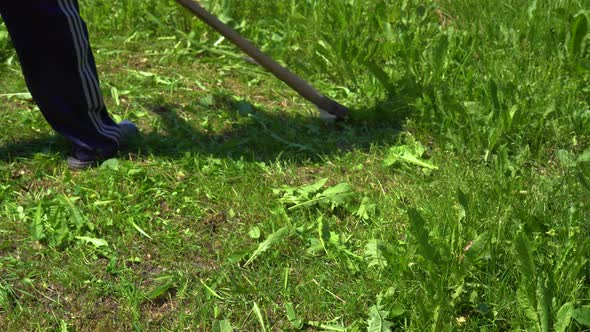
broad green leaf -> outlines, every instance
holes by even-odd
[[[568,302],[564,304],[558,311],[555,319],[554,328],[554,332],[565,332],[567,327],[569,326],[571,321],[574,309],[572,302]]]
[[[537,313],[535,309],[535,303],[534,305],[535,300],[529,296],[527,290],[526,285],[522,284],[517,290],[517,301],[519,305],[529,319],[538,324],[538,318]]]
[[[502,105],[501,105],[499,97],[499,93],[498,86],[495,80],[491,79],[489,82],[489,87],[492,103],[494,107],[495,110],[498,111],[500,110]]]
[[[456,303],[455,301],[460,298],[463,294],[465,290],[465,282],[463,279],[462,281],[455,289],[451,295],[452,302],[451,300],[450,305],[455,307]]]
[[[448,48],[448,36],[445,34],[441,34],[441,35],[436,42],[432,54],[432,67],[435,72],[440,72],[443,68],[444,61],[447,54]]]
[[[394,85],[391,83],[391,79],[388,74],[384,71],[382,67],[372,62],[366,62],[365,64],[370,73],[372,73],[375,77],[383,86],[388,92],[393,93],[394,93],[396,89]]]
[[[556,155],[561,164],[566,167],[571,167],[576,165],[576,162],[574,158],[573,154],[566,150],[561,149],[556,152]]]
[[[113,158],[105,161],[101,164],[100,169],[110,169],[115,170],[115,171],[119,169],[119,160],[115,158]]]
[[[45,232],[43,225],[43,210],[41,202],[39,202],[37,206],[37,207],[34,218],[30,226],[30,230],[31,236],[33,240],[38,241],[46,237]]]
[[[401,162],[410,164],[432,170],[436,170],[439,168],[432,164],[420,159],[415,150],[411,147],[407,145],[397,146],[390,148],[387,156],[384,161],[384,166],[391,166],[397,163]]]
[[[317,221],[318,225],[318,237],[321,243],[322,247],[326,252],[327,247],[326,243],[329,243],[331,237],[329,225],[328,223],[323,221],[323,217],[321,214]]]
[[[413,236],[418,243],[419,251],[422,255],[425,258],[436,264],[439,263],[439,257],[434,247],[430,244],[429,239],[429,234],[426,228],[426,222],[419,212],[415,209],[409,209],[408,214],[410,221],[410,230]]]
[[[340,183],[335,186],[328,188],[321,193],[318,197],[322,197],[329,201],[332,205],[332,208],[342,205],[346,202],[347,199],[351,197],[354,193],[353,189],[351,185],[347,183]]]
[[[550,314],[551,300],[550,291],[547,287],[542,280],[538,280],[537,285],[537,310],[539,318],[539,322],[542,332],[549,332],[550,322],[549,324],[551,312]]]
[[[234,330],[232,326],[230,321],[226,319],[222,320],[214,320],[212,328],[212,332],[233,332]]]
[[[347,332],[348,330],[346,327],[342,326],[335,325],[322,323],[323,322],[313,321],[309,321],[305,323],[307,324],[307,325],[321,329],[320,331],[326,331],[343,332]]]
[[[261,235],[261,232],[259,227],[257,226],[253,226],[248,233],[251,238],[255,239],[259,239]]]
[[[147,298],[150,300],[154,300],[158,298],[164,294],[176,284],[172,281],[169,281],[157,287],[147,294]]]
[[[59,225],[56,230],[55,229],[54,235],[51,240],[52,240],[52,246],[60,246],[65,244],[69,241],[71,240],[71,233],[65,220],[59,220],[57,225]]]
[[[86,236],[76,236],[75,238],[84,242],[87,244],[91,244],[95,246],[96,247],[108,246],[108,242],[105,240],[97,238],[94,238]]]
[[[286,305],[285,306],[287,317],[289,321],[295,329],[299,330],[303,328],[304,326],[304,322],[297,314],[292,303],[288,302],[284,304]]]
[[[470,248],[469,248],[465,254],[465,257],[471,260],[475,260],[479,258],[482,254],[483,253],[486,246],[490,241],[491,237],[490,233],[486,231],[479,235],[473,242]]]
[[[386,319],[388,314],[387,311],[383,310],[378,306],[373,305],[369,310],[368,327],[367,332],[390,332],[393,324]]]
[[[462,206],[466,213],[468,213],[469,209],[469,199],[465,193],[459,188],[457,190],[457,199],[460,205]]]
[[[363,197],[363,198],[358,209],[353,214],[363,220],[368,220],[375,212],[376,208],[376,204],[372,203],[372,201],[367,197]]]
[[[588,32],[588,19],[584,13],[580,13],[574,17],[573,23],[570,30],[570,34],[568,42],[567,47],[570,57],[575,58],[580,56],[581,50],[582,42]]]
[[[116,106],[120,106],[120,100],[119,93],[117,88],[113,86],[112,88],[111,86],[111,96]]]
[[[255,113],[254,112],[254,107],[249,102],[245,101],[239,101],[236,105],[239,115],[244,116]]]
[[[577,177],[580,182],[580,183],[586,190],[590,191],[590,182],[582,170],[581,172],[581,170],[576,173]]]
[[[535,13],[537,9],[537,0],[532,0],[528,8],[527,12],[529,20],[533,20]]]
[[[368,267],[376,266],[380,268],[385,268],[388,264],[385,254],[386,249],[383,241],[375,239],[370,239],[365,247],[364,254],[365,257],[368,261]]]
[[[402,305],[398,304],[395,304],[391,309],[389,313],[390,320],[392,318],[398,317],[405,313],[405,310]]]
[[[520,263],[521,271],[522,275],[531,280],[536,280],[536,270],[531,247],[528,239],[525,234],[521,232],[517,237],[516,242],[516,250],[518,255],[518,259]]]
[[[69,210],[70,214],[70,216],[75,226],[79,229],[83,226],[85,225],[90,226],[90,225],[78,208],[68,196],[64,195],[60,195],[59,197],[59,201]]]
[[[323,178],[312,184],[302,187],[297,190],[302,196],[307,197],[311,197],[311,195],[317,192],[325,185],[328,180],[328,178]]]
[[[262,242],[258,246],[258,247],[252,254],[248,260],[243,266],[247,266],[253,262],[259,255],[267,250],[275,244],[279,242],[289,235],[291,230],[287,225],[286,227],[281,228],[272,234],[271,234]]]
[[[587,149],[578,157],[577,161],[580,162],[590,162],[590,149]]]
[[[401,156],[406,154],[410,155],[413,153],[410,147],[406,145],[402,145],[404,146],[399,146],[391,147],[388,152],[388,154],[384,160],[384,165],[387,166],[391,166],[401,161],[403,161],[401,157]]]
[[[573,310],[573,312],[572,316],[577,323],[586,327],[590,328],[590,306],[585,306]]]
[[[309,247],[307,248],[307,252],[313,255],[321,254],[319,253],[326,250],[325,249],[323,242],[316,238],[310,238],[309,241]]]
[[[308,207],[313,206],[317,204],[329,204],[332,209],[339,206],[345,205],[348,201],[354,194],[353,188],[347,183],[341,183],[337,185],[329,188],[328,188],[322,192],[317,194],[311,199],[305,200],[301,199],[299,203],[295,205],[290,207],[289,210],[294,210],[303,207]]]
[[[242,251],[237,251],[229,255],[228,260],[231,264],[235,264],[238,263],[247,257],[249,253],[249,252],[244,250]]]

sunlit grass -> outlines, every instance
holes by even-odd
[[[225,1],[203,1],[221,18],[327,94],[354,109],[350,121],[333,124],[321,123],[311,106],[266,72],[242,59],[239,51],[170,1],[87,1],[81,4],[90,29],[107,106],[116,119],[129,118],[140,125],[143,137],[115,159],[87,172],[71,172],[63,162],[70,146],[54,135],[27,95],[14,54],[0,31],[0,199],[0,330],[166,330],[241,331],[278,330],[385,331],[498,330],[581,331],[588,327],[589,304],[590,190],[588,39],[579,1],[530,2],[512,1]]]

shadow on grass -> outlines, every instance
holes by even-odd
[[[13,162],[22,159],[29,159],[34,157],[39,154],[46,155],[60,155],[64,159],[71,148],[66,139],[56,135],[45,135],[47,134],[30,139],[20,140],[14,140],[11,142],[0,145],[0,162]]]
[[[287,160],[294,162],[315,161],[330,155],[343,153],[353,150],[366,150],[373,145],[394,144],[410,109],[400,98],[392,96],[369,108],[351,110],[350,118],[345,121],[333,123],[325,123],[318,118],[279,111],[271,112],[256,108],[246,101],[235,101],[230,95],[214,95],[215,102],[210,105],[198,105],[182,108],[164,100],[159,105],[151,106],[150,116],[158,116],[157,126],[143,131],[140,139],[130,144],[129,151],[139,157],[152,155],[173,158],[181,157],[186,153],[197,153],[219,158],[242,159],[248,161],[264,161]],[[24,141],[16,141],[0,146],[0,160],[8,162],[24,158],[31,158],[38,154],[55,154],[65,156],[70,148],[65,139],[55,136],[44,136]]]
[[[254,107],[246,101],[235,101],[230,96],[216,95],[213,110],[208,110],[200,106],[181,108],[174,105],[158,105],[152,113],[159,117],[160,128],[143,134],[142,140],[136,147],[144,154],[173,157],[188,152],[200,153],[220,158],[243,159],[247,161],[263,161],[288,160],[292,162],[314,161],[330,155],[343,153],[353,150],[366,150],[373,145],[394,144],[410,109],[409,105],[401,103],[393,96],[369,108],[351,110],[350,119],[340,122],[326,123],[315,117],[277,111],[272,112]],[[198,121],[186,121],[184,114],[200,114],[209,114]]]

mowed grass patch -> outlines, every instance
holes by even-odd
[[[192,166],[167,172],[162,169],[169,161],[155,167],[123,162],[115,169],[94,170],[93,177],[64,174],[48,189],[31,190],[16,197],[6,197],[6,217],[3,266],[9,303],[6,320],[11,328],[69,325],[83,330],[98,323],[124,330],[136,325],[147,329],[188,327],[209,330],[217,314],[229,320],[237,329],[259,330],[258,321],[249,315],[255,302],[262,309],[269,328],[291,328],[285,319],[285,303],[293,303],[301,318],[310,323],[362,326],[371,305],[375,305],[378,296],[400,316],[389,319],[400,327],[412,320],[412,326],[468,324],[506,326],[528,322],[512,306],[518,298],[514,287],[535,287],[528,283],[519,284],[532,276],[524,274],[516,248],[518,234],[532,234],[535,248],[536,273],[545,278],[562,280],[555,290],[556,300],[577,297],[584,288],[575,281],[585,260],[570,251],[575,242],[585,243],[585,225],[576,222],[585,219],[584,202],[571,206],[571,195],[581,194],[567,183],[574,178],[565,174],[566,183],[542,180],[536,175],[524,174],[505,188],[487,168],[467,171],[456,165],[438,162],[441,169],[435,176],[425,176],[418,170],[386,170],[377,157],[364,153],[353,153],[342,157],[338,164],[360,169],[364,172],[347,172],[320,165],[284,170],[285,164],[270,165],[217,163],[214,173]],[[354,190],[343,205],[306,205],[294,210],[269,188],[299,188],[329,176],[325,188],[347,181]],[[61,210],[67,222],[74,218],[59,192],[65,192],[86,224],[81,230],[70,224],[67,229],[75,236],[92,238],[94,242],[73,237],[54,248],[46,243],[59,235],[44,227],[45,237],[38,243],[30,238],[41,200],[42,219],[50,218],[51,208]],[[425,220],[424,231],[415,229],[405,210],[417,207]],[[286,227],[283,237],[250,261],[261,243]],[[440,307],[446,320],[432,321],[427,308]],[[486,241],[470,256],[472,245],[484,233]],[[365,196],[366,217],[357,214]],[[188,166],[195,161],[181,158],[174,163]],[[565,265],[542,267],[555,261]],[[79,192],[68,193],[68,188],[78,188]]]
[[[2,64],[0,108],[11,110],[3,113],[0,143],[0,325],[3,330],[315,330],[349,331],[426,330],[582,330],[588,327],[588,199],[590,195],[584,89],[583,43],[570,55],[567,44],[581,28],[580,4],[573,1],[533,7],[511,2],[477,11],[468,2],[414,1],[365,6],[363,1],[287,3],[209,2],[215,12],[329,94],[356,108],[352,121],[328,125],[313,117],[314,109],[266,73],[239,58],[239,52],[169,2],[144,1],[118,5],[89,2],[86,7],[107,106],[117,119],[129,118],[140,125],[143,136],[113,160],[87,172],[72,172],[64,166],[69,144],[54,135],[25,94],[24,85],[14,62]],[[552,17],[552,33],[546,21],[534,17]],[[0,52],[9,60],[12,50]]]

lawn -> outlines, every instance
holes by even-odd
[[[89,171],[72,171],[64,163],[71,146],[48,126],[29,96],[4,27],[0,29],[0,331],[6,331],[451,331],[582,331],[590,329],[590,21],[588,0],[533,1],[413,0],[201,1],[207,8],[328,96],[352,108],[349,120],[333,123],[319,120],[316,109],[271,75],[248,61],[241,52],[172,1],[138,1],[88,0],[81,3],[83,17],[87,20],[107,108],[117,120],[130,119],[139,125],[142,135],[116,157]]]

